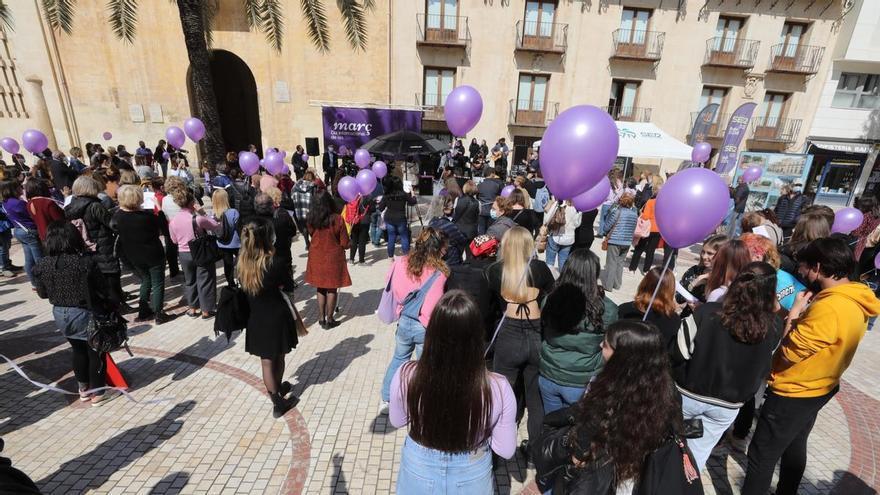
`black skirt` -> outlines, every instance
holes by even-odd
[[[250,308],[250,313],[245,334],[245,350],[250,354],[266,359],[274,358],[280,355],[289,353],[298,343],[294,317],[280,290],[285,279],[290,277],[283,262],[276,257],[265,274],[263,284],[263,289],[255,296],[248,295],[248,301]]]

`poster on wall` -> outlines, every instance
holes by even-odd
[[[739,176],[747,169],[754,166],[760,167],[763,172],[759,179],[749,184],[750,192],[745,211],[751,211],[775,207],[783,186],[798,183],[803,185],[806,181],[813,158],[812,155],[802,154],[741,152],[733,183],[735,185]]]
[[[404,129],[416,132],[421,132],[422,111],[390,109],[323,106],[322,111],[324,138],[324,149],[330,144],[335,144],[337,150],[341,150],[343,145],[349,150],[355,150],[372,139],[385,134]]]

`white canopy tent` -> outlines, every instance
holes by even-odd
[[[625,122],[616,121],[620,142],[618,156],[638,158],[649,158],[690,160],[693,148],[667,134],[653,123]]]

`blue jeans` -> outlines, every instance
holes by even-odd
[[[392,223],[386,222],[386,226],[388,238],[387,250],[389,258],[394,256],[396,242],[398,237],[400,238],[401,246],[403,254],[408,255],[410,248],[410,233],[409,228],[406,222]]]
[[[381,243],[381,236],[382,232],[379,227],[380,215],[377,211],[371,214],[371,219],[369,231],[371,241],[374,246],[379,247]]]
[[[10,269],[12,263],[10,258],[10,254],[12,234],[12,229],[9,229],[3,232],[0,232],[0,270],[5,269]]]
[[[415,321],[409,318],[401,317],[398,324],[394,354],[384,377],[381,392],[382,400],[387,402],[390,401],[390,388],[393,377],[396,371],[414,355],[417,360],[420,356],[424,343],[425,333],[425,329],[419,321]]]
[[[545,415],[555,411],[574,404],[579,401],[584,394],[586,389],[585,387],[575,387],[560,385],[540,375],[538,381],[544,408]]]
[[[396,493],[404,495],[415,494],[434,494],[481,495],[493,493],[492,455],[487,446],[483,446],[472,452],[459,454],[451,454],[424,447],[407,437],[402,450]]]
[[[559,263],[557,267],[561,270],[569,256],[571,249],[571,245],[566,246],[562,246],[556,243],[552,238],[552,236],[548,236],[547,240],[546,255],[546,263],[548,267],[552,267],[558,258]]]
[[[738,236],[738,235],[741,230],[741,220],[745,213],[739,213],[734,211],[730,213],[729,219],[728,230],[727,234],[730,239],[733,239]]]
[[[24,252],[25,260],[24,269],[32,285],[34,284],[33,279],[33,268],[37,262],[42,258],[41,244],[36,230],[27,230],[17,227],[13,230],[15,238],[21,243]]]
[[[728,408],[710,404],[692,399],[682,394],[682,411],[684,419],[698,418],[702,420],[703,426],[703,436],[699,438],[687,439],[687,443],[695,459],[697,469],[701,471],[704,467],[712,451],[723,434],[734,421],[740,408]]]

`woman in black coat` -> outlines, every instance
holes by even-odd
[[[477,188],[474,182],[469,180],[463,185],[462,190],[463,194],[457,201],[453,213],[453,221],[469,242],[477,235],[477,225],[479,214],[479,203],[476,198]]]
[[[247,297],[249,312],[245,336],[245,351],[261,359],[263,380],[273,404],[273,416],[278,418],[293,406],[285,397],[292,389],[290,382],[282,382],[285,366],[285,355],[298,345],[298,340],[291,302],[281,290],[282,286],[293,284],[285,260],[276,256],[273,243],[274,229],[270,220],[257,217],[247,222],[242,228],[237,274],[241,287]]]
[[[131,311],[131,307],[124,303],[124,296],[121,286],[121,274],[119,260],[115,253],[116,235],[111,224],[112,218],[111,214],[102,204],[98,197],[100,187],[97,181],[87,176],[79,176],[72,186],[73,199],[64,209],[65,217],[76,225],[80,220],[88,239],[84,239],[89,250],[94,252],[98,267],[107,280],[111,297],[115,302],[119,303],[123,312]]]
[[[139,298],[138,319],[143,320],[155,319],[158,325],[173,319],[163,311],[164,300],[165,258],[164,249],[159,239],[162,227],[160,219],[153,211],[140,209],[143,202],[143,193],[139,187],[132,185],[125,185],[120,188],[117,194],[120,207],[113,215],[113,223],[119,234],[117,251],[123,253],[134,272],[141,280]]]

